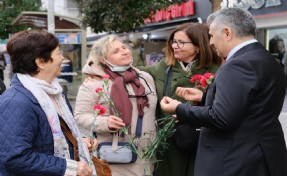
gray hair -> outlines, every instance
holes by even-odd
[[[111,47],[112,43],[112,42],[117,40],[122,42],[122,40],[117,36],[113,34],[103,37],[96,41],[95,42],[92,47],[91,51],[89,55],[88,62],[92,61],[96,64],[98,64],[100,63],[100,59],[105,58],[109,48]]]
[[[251,13],[248,11],[244,9],[240,8],[223,8],[223,9],[213,13],[208,16],[207,21],[209,25],[214,22],[216,25],[218,30],[222,30],[224,26],[227,26],[231,28],[234,32],[236,36],[240,38],[252,35],[255,36],[256,24],[254,19]]]

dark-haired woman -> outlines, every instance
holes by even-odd
[[[13,71],[15,74],[12,80],[12,86],[1,96],[0,103],[0,175],[25,175],[34,176],[45,175],[49,176],[64,175],[77,175],[88,176],[92,175],[92,169],[88,165],[89,153],[87,145],[82,140],[81,135],[70,110],[62,94],[62,89],[55,78],[60,74],[61,68],[61,64],[63,57],[60,51],[58,39],[53,35],[47,32],[30,30],[32,31],[24,31],[14,34],[8,41],[7,46],[7,50],[11,58]],[[77,141],[78,147],[78,154],[62,127],[63,123]]]
[[[163,97],[165,95],[177,100],[184,101],[174,93],[177,87],[193,87],[194,85],[189,81],[192,76],[196,74],[215,73],[220,66],[222,61],[221,57],[218,57],[214,48],[209,45],[208,26],[203,24],[186,23],[179,26],[172,32],[167,41],[166,47],[167,49],[166,54],[166,58],[154,65],[138,68],[149,73],[152,75],[155,81],[158,99],[160,101]],[[162,156],[159,156],[159,161],[154,173],[155,176],[193,176],[196,149],[188,150],[182,150],[176,145],[175,136],[170,137],[168,140],[169,146]],[[163,118],[167,115],[157,106],[157,119]],[[165,83],[168,76],[170,80],[170,87]],[[169,75],[167,70],[169,70]]]

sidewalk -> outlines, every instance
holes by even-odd
[[[286,146],[287,144],[287,139],[286,141],[287,137],[287,112],[281,112],[280,117],[279,115],[279,119],[281,123],[285,138]]]
[[[286,93],[284,102],[283,107],[281,113],[279,117],[279,119],[281,123],[285,138],[286,146],[287,144],[287,95]]]

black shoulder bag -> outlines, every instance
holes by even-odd
[[[188,123],[181,123],[179,122],[176,127],[175,139],[177,147],[181,150],[192,150],[196,151],[198,143],[199,137],[199,129],[197,132],[197,129],[195,127]],[[164,88],[163,95],[170,96],[171,92],[171,67],[173,66],[169,66],[166,71],[166,76],[164,84]]]

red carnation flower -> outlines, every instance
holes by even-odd
[[[110,76],[108,75],[103,75],[103,77],[102,75],[103,79],[110,79]]]
[[[95,90],[97,94],[98,93],[103,91],[103,89],[99,87],[100,88],[98,88]]]
[[[105,107],[104,107],[101,105],[96,104],[94,107],[94,111],[95,110],[97,114],[102,115],[104,115],[106,111]]]
[[[195,83],[196,81],[200,81],[200,80],[202,76],[198,74],[195,74],[190,80],[191,83]]]
[[[202,76],[205,77],[207,79],[208,79],[215,74],[210,73],[206,73]]]
[[[211,84],[214,78],[214,74],[212,73],[206,73],[202,75],[198,74],[195,74],[190,80],[190,82],[194,84],[194,87],[203,91],[204,92],[205,92],[209,84]]]
[[[200,83],[203,87],[207,87],[208,86],[206,80],[207,79],[203,77],[200,79]]]

